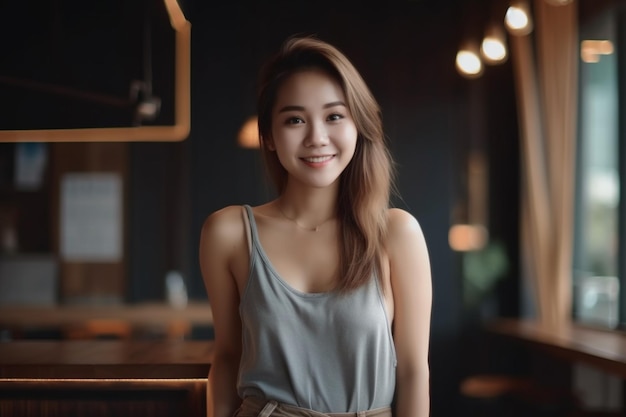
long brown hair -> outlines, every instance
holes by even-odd
[[[261,72],[257,105],[259,130],[262,154],[270,176],[279,193],[283,193],[287,180],[287,173],[280,163],[276,154],[267,147],[271,138],[272,112],[278,89],[287,78],[295,72],[313,68],[323,69],[341,85],[358,132],[355,154],[340,178],[338,205],[338,214],[341,224],[340,279],[337,290],[348,291],[358,287],[370,279],[375,270],[382,279],[380,260],[383,250],[383,243],[386,232],[386,216],[394,179],[393,161],[387,146],[382,124],[382,115],[378,104],[360,74],[343,53],[333,46],[313,37],[295,37],[287,40],[277,54],[267,62]]]

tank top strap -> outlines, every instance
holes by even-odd
[[[245,204],[244,207],[246,211],[247,215],[250,232],[249,239],[250,237],[249,245],[250,250],[251,248],[251,254],[253,248],[258,247],[258,231],[254,215],[252,209],[250,205]]]

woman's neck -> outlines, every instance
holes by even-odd
[[[294,222],[302,227],[307,227],[314,228],[336,217],[337,213],[337,187],[315,188],[291,187],[287,186],[285,190],[276,201],[277,207],[282,216]]]

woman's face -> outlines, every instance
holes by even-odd
[[[288,174],[288,183],[296,182],[306,186],[320,188],[334,184],[353,157],[357,140],[357,129],[347,106],[343,90],[337,81],[322,70],[311,69],[297,72],[288,77],[278,90],[275,104],[272,113],[272,138],[269,144],[269,149],[276,152],[280,162]]]

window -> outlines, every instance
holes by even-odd
[[[618,12],[612,8],[580,27],[579,110],[578,142],[576,180],[575,234],[573,263],[574,273],[574,316],[580,321],[612,327],[620,325],[619,290],[626,291],[626,284],[623,275],[620,283],[619,251],[626,247],[626,239],[620,233],[620,181],[626,181],[620,177],[620,123],[625,123],[619,118],[620,84],[626,80],[619,80],[618,74],[626,74],[624,70],[618,67],[618,41],[619,25]],[[626,309],[622,308],[622,320]]]

